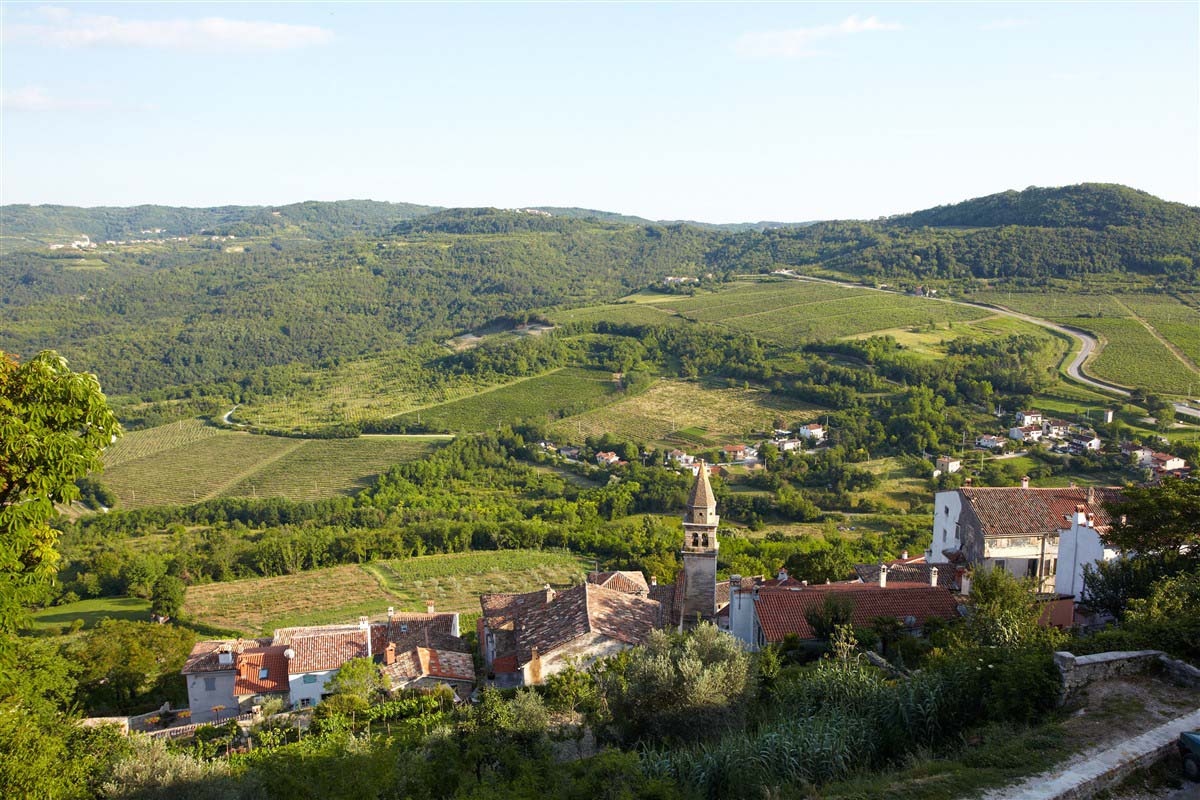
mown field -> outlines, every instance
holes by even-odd
[[[742,441],[752,435],[770,431],[778,417],[790,422],[814,420],[821,410],[816,407],[786,400],[759,389],[719,388],[699,382],[660,379],[644,392],[601,408],[554,423],[549,429],[552,435],[568,441],[582,441],[585,436],[598,436],[607,432],[628,440],[683,447],[708,446]]]
[[[587,568],[579,556],[549,551],[491,551],[429,556],[359,565],[347,565],[291,575],[201,585],[189,588],[183,612],[190,618],[210,625],[255,635],[294,625],[354,622],[361,614],[381,619],[389,606],[408,611],[425,611],[425,602],[431,599],[439,610],[473,614],[479,612],[478,595],[488,591],[531,591],[546,583],[561,585],[581,580]]]
[[[561,368],[542,375],[520,380],[458,400],[402,415],[398,418],[405,422],[420,422],[431,427],[459,432],[470,432],[492,429],[498,424],[528,420],[545,421],[580,413],[618,398],[620,393],[611,373],[583,368]]]
[[[93,627],[105,618],[113,618],[131,621],[150,621],[150,606],[148,601],[132,597],[103,597],[84,600],[52,607],[36,612],[32,615],[32,628],[36,631],[48,632],[68,628],[76,620],[82,620],[84,629]]]
[[[102,479],[118,496],[124,508],[189,503],[220,496],[279,496],[298,500],[328,497],[358,491],[391,465],[421,457],[443,440],[433,437],[369,437],[341,440],[307,440],[262,436],[214,428],[198,420],[187,420],[156,428],[128,433],[105,452]]]
[[[1196,309],[1167,294],[1132,293],[1079,294],[1066,291],[1030,292],[989,291],[976,294],[972,298],[1055,321],[1089,332],[1101,339],[1103,347],[1084,368],[1087,372],[1122,385],[1175,395],[1194,393],[1200,386],[1200,316]],[[1175,348],[1165,345],[1153,332]]]
[[[740,283],[714,294],[678,299],[673,298],[657,304],[696,321],[716,324],[753,334],[764,339],[788,343],[830,340],[880,330],[980,319],[990,315],[987,311],[911,296],[804,281],[785,280]]]

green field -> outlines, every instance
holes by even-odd
[[[399,419],[404,422],[421,423],[436,429],[469,432],[492,429],[498,424],[525,420],[546,421],[580,413],[621,397],[611,373],[581,368],[561,368],[542,375],[520,380],[458,400],[402,415]]]
[[[374,477],[392,465],[422,457],[441,440],[434,437],[368,437],[340,440],[308,440],[281,438],[217,429],[198,420],[190,420],[127,434],[104,453],[105,470],[101,479],[118,495],[124,508],[197,502],[214,497],[275,496],[304,500],[350,494],[368,485]]]
[[[150,621],[150,606],[148,601],[139,598],[127,597],[103,597],[50,607],[32,614],[32,627],[35,631],[48,632],[68,627],[77,619],[82,620],[84,629],[93,627],[106,617],[132,621]]]
[[[279,627],[356,621],[359,615],[382,618],[390,605],[405,611],[424,611],[426,601],[432,601],[438,610],[474,614],[479,612],[478,594],[491,591],[531,591],[546,583],[561,585],[579,581],[585,572],[585,562],[578,556],[552,551],[491,551],[429,556],[336,567],[290,575],[208,584],[189,588],[183,612],[191,619],[209,625],[253,634],[267,633]]]
[[[1091,333],[1101,340],[1102,348],[1085,366],[1086,372],[1121,385],[1174,395],[1194,394],[1200,387],[1200,312],[1171,295],[1147,293],[1107,293],[1087,294],[1065,291],[1019,292],[989,291],[973,295],[971,299],[995,304],[1065,324]]]
[[[586,437],[610,433],[627,440],[688,448],[738,442],[771,430],[777,417],[789,422],[814,420],[821,409],[778,397],[760,389],[720,388],[697,382],[660,379],[644,392],[601,408],[554,423],[549,429],[552,435],[576,443]]]
[[[806,341],[825,341],[886,329],[980,319],[990,314],[986,311],[934,300],[872,290],[793,280],[780,281],[743,282],[714,294],[681,299],[670,299],[659,304],[695,321],[712,323],[753,334],[762,338],[791,344]]]

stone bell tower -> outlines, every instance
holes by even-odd
[[[683,591],[681,623],[684,628],[693,626],[698,619],[713,620],[716,610],[716,579],[718,546],[717,535],[719,518],[716,512],[716,503],[710,483],[707,465],[701,460],[695,482],[690,493],[683,521],[684,539],[682,550],[683,571],[679,582]]]

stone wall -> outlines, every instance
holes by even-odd
[[[1154,650],[1139,651],[1116,651],[1090,655],[1076,656],[1068,652],[1055,652],[1054,660],[1062,677],[1063,685],[1061,699],[1064,703],[1073,697],[1078,691],[1094,681],[1143,672],[1152,668],[1162,668],[1168,680],[1181,686],[1200,687],[1200,670],[1190,664],[1170,658],[1160,651]]]

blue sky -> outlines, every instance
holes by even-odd
[[[366,198],[446,205],[575,205],[664,218],[722,221],[877,217],[1008,189],[1092,181],[1122,182],[1170,199],[1200,204],[1200,3],[1070,3],[819,4],[16,4],[3,5],[1,201],[79,204],[279,204],[308,199]]]

